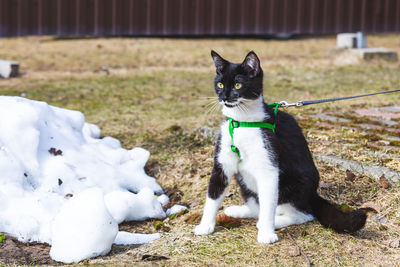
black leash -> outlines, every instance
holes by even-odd
[[[400,89],[396,90],[382,92],[374,93],[359,95],[346,97],[334,98],[317,100],[305,101],[298,101],[294,103],[289,103],[286,101],[282,101],[278,103],[280,107],[286,108],[289,107],[294,106],[299,107],[307,105],[316,104],[320,103],[331,102],[349,99],[357,98],[375,95],[391,93],[398,92],[400,92]]]

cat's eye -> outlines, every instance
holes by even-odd
[[[242,83],[235,83],[234,87],[236,88],[234,89],[240,89],[242,87]]]
[[[222,89],[224,86],[220,81],[219,83],[218,81],[217,86]]]

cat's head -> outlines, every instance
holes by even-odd
[[[218,96],[219,102],[226,107],[231,108],[238,106],[243,102],[249,100],[254,100],[260,98],[262,95],[262,91],[263,72],[260,65],[260,62],[257,56],[253,51],[249,52],[242,63],[232,63],[224,59],[214,51],[212,49],[211,54],[214,61],[216,69],[216,75],[214,83],[215,91]]]

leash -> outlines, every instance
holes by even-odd
[[[277,104],[281,107],[285,108],[292,107],[292,106],[299,107],[307,105],[322,103],[329,102],[351,99],[363,97],[389,93],[400,92],[400,89],[396,90],[382,92],[374,93],[360,95],[344,97],[317,100],[305,101],[299,101],[292,103],[290,103],[286,101],[280,101],[279,103],[275,103],[273,104]]]
[[[299,107],[307,105],[337,101],[357,98],[376,95],[389,93],[400,92],[400,89],[396,90],[388,91],[383,92],[373,93],[346,97],[334,98],[306,101],[299,101],[292,103],[285,101],[281,101],[277,103],[272,103],[268,105],[274,107],[275,121],[273,124],[265,122],[241,122],[237,121],[232,118],[228,117],[229,125],[229,133],[232,141],[231,150],[238,155],[239,159],[241,160],[240,152],[238,148],[234,144],[233,136],[235,128],[243,127],[248,128],[264,128],[272,130],[275,134],[276,120],[279,107],[287,108],[292,106]]]

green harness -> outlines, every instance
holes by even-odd
[[[269,123],[265,122],[240,122],[228,117],[229,125],[229,131],[232,143],[231,147],[232,151],[238,155],[239,159],[241,159],[240,152],[238,148],[234,145],[233,137],[234,129],[237,128],[241,127],[250,128],[264,128],[272,130],[275,134],[276,123],[276,119],[274,123],[274,124]],[[279,106],[281,106],[277,103],[272,103],[268,105],[274,107],[274,111],[275,117],[276,118]]]

